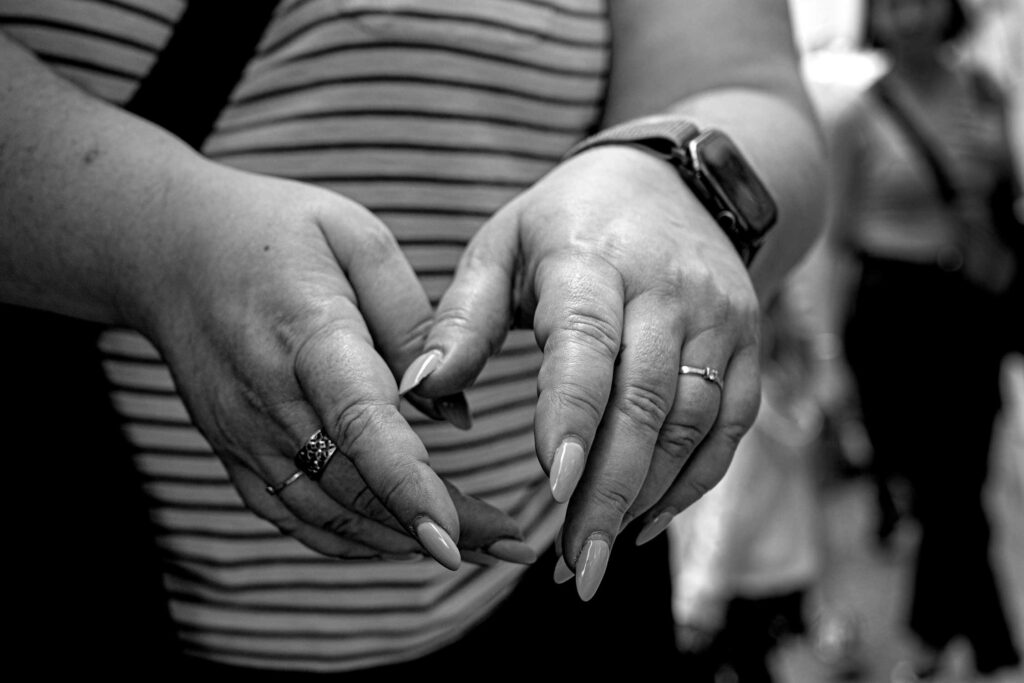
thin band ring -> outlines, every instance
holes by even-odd
[[[710,367],[705,367],[701,368],[685,365],[680,365],[679,375],[695,375],[707,381],[716,385],[720,391],[724,389],[721,371]]]
[[[285,488],[296,481],[305,474],[302,470],[298,470],[277,485],[267,485],[266,489],[269,494],[273,496],[279,495]]]

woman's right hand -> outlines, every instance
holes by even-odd
[[[341,196],[301,184],[246,173],[202,161],[197,171],[168,188],[164,201],[179,209],[173,230],[149,238],[145,254],[134,253],[119,287],[122,311],[159,346],[193,419],[221,459],[249,508],[310,547],[329,556],[359,558],[428,552],[444,566],[455,569],[461,558],[455,544],[463,534],[464,547],[502,559],[527,562],[534,556],[510,517],[447,486],[429,466],[425,447],[400,414],[396,379],[419,354],[433,314],[427,297],[389,230],[365,208]],[[275,496],[265,490],[295,473],[294,453],[320,428],[340,449],[317,483],[303,475]]]

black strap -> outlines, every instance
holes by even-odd
[[[242,3],[219,0],[192,0],[174,28],[173,34],[154,65],[125,108],[175,134],[195,148],[199,148],[208,136],[252,56],[279,0],[248,0]]]
[[[883,77],[877,81],[871,88],[871,92],[876,96],[879,102],[885,106],[892,117],[902,128],[907,137],[916,148],[928,165],[933,176],[936,187],[942,200],[949,206],[955,208],[957,201],[957,191],[945,170],[932,145],[924,134],[914,122],[894,95],[892,91],[892,86],[888,79]]]

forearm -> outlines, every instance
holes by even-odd
[[[130,316],[127,301],[138,293],[131,290],[159,281],[158,273],[147,272],[140,278],[140,269],[159,270],[166,240],[177,239],[181,186],[192,182],[207,163],[181,141],[152,125],[89,96],[63,80],[19,46],[0,33],[0,110],[4,113],[0,129],[0,301],[39,308],[102,322],[122,323]]]
[[[824,223],[825,159],[821,132],[803,84],[786,1],[782,0],[759,0],[755,3],[738,0],[622,0],[612,5],[614,57],[612,66],[604,127],[641,116],[670,112],[683,115],[702,128],[718,127],[734,140],[768,186],[778,206],[779,219],[754,262],[751,274],[760,298],[765,299],[806,250]]]

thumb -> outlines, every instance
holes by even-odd
[[[424,346],[425,352],[409,366],[400,383],[400,394],[412,391],[427,397],[442,397],[456,394],[471,385],[489,358],[500,350],[512,321],[513,309],[513,289],[519,257],[516,213],[510,210],[503,210],[486,223],[468,245],[460,261],[453,281],[438,305],[433,324]]]

